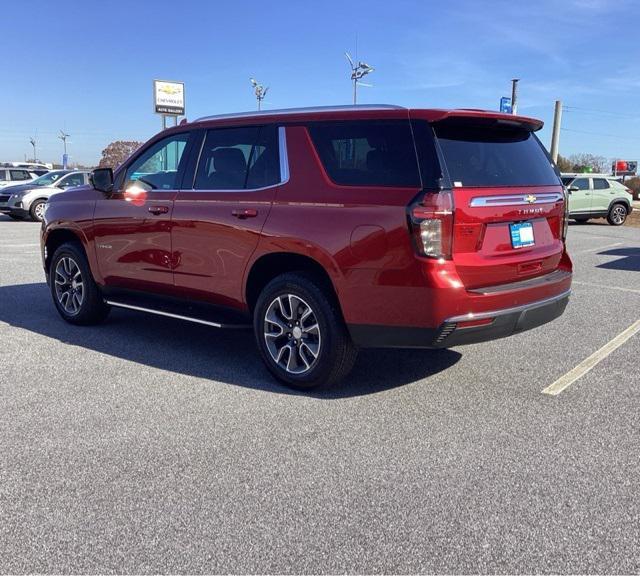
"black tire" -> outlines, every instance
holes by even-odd
[[[350,338],[332,290],[320,279],[306,272],[296,272],[281,275],[272,280],[260,293],[254,312],[254,330],[260,354],[270,372],[280,381],[288,386],[301,390],[309,390],[334,386],[350,372],[357,356],[357,350]],[[267,314],[277,322],[267,321]],[[280,363],[276,362],[281,353]]]
[[[586,224],[589,220],[589,218],[586,218],[583,217],[579,218],[574,218],[574,221],[579,224]]]
[[[44,215],[44,208],[46,204],[47,200],[45,199],[39,199],[34,201],[31,205],[29,210],[29,214],[32,220],[38,222],[42,222]]]
[[[108,315],[110,308],[104,301],[101,293],[92,276],[89,265],[82,247],[75,243],[63,243],[54,253],[52,257],[49,272],[49,284],[55,306],[62,318],[69,323],[80,325],[89,325],[101,323]]]
[[[626,220],[628,213],[627,207],[621,203],[614,203],[611,207],[607,216],[607,220],[610,225],[615,226],[620,226],[624,224]]]

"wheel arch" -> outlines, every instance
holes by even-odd
[[[251,314],[261,291],[269,282],[279,275],[290,272],[305,272],[310,273],[320,280],[323,286],[329,290],[339,307],[338,292],[332,279],[326,268],[317,260],[309,256],[293,252],[273,252],[264,254],[254,261],[246,277],[244,289],[245,302]]]
[[[67,242],[72,242],[78,244],[82,249],[93,273],[94,265],[88,249],[88,243],[81,231],[70,228],[56,228],[49,231],[46,236],[44,244],[45,251],[44,256],[44,260],[45,272],[48,273],[50,267],[51,259],[56,250],[63,244]]]

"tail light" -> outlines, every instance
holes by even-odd
[[[416,249],[419,255],[434,258],[451,258],[453,237],[453,198],[450,191],[442,191],[433,193],[428,193],[418,202],[410,206],[410,226]]]
[[[569,204],[568,195],[566,190],[563,186],[564,206],[563,216],[561,220],[561,236],[563,241],[565,241],[567,236],[568,229],[569,213]]]

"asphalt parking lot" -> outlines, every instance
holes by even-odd
[[[443,351],[365,351],[345,385],[331,394],[304,396],[275,385],[261,364],[249,334],[220,332],[206,327],[116,309],[102,327],[80,328],[64,324],[53,308],[40,265],[37,224],[11,221],[0,217],[0,573],[86,572],[401,573],[431,572],[570,573],[638,573],[640,565],[640,333],[633,335],[555,397],[541,392],[640,319],[640,228],[609,226],[603,223],[570,226],[569,243],[575,266],[574,291],[565,315],[555,322],[508,339]]]

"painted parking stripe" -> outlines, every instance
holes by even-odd
[[[631,293],[640,294],[640,289],[635,289],[623,287],[593,283],[589,282],[577,281],[573,280],[572,283],[573,284],[592,287],[596,288],[616,290]]]
[[[542,391],[542,393],[554,396],[559,394],[580,378],[587,373],[600,362],[640,331],[640,320],[637,320],[625,330],[583,361],[570,371]]]
[[[575,252],[572,251],[572,253],[579,254],[583,254],[587,253],[596,252],[600,250],[604,250],[610,248],[623,245],[625,243],[621,242],[618,242],[614,243],[598,247],[585,250],[583,250]]]

